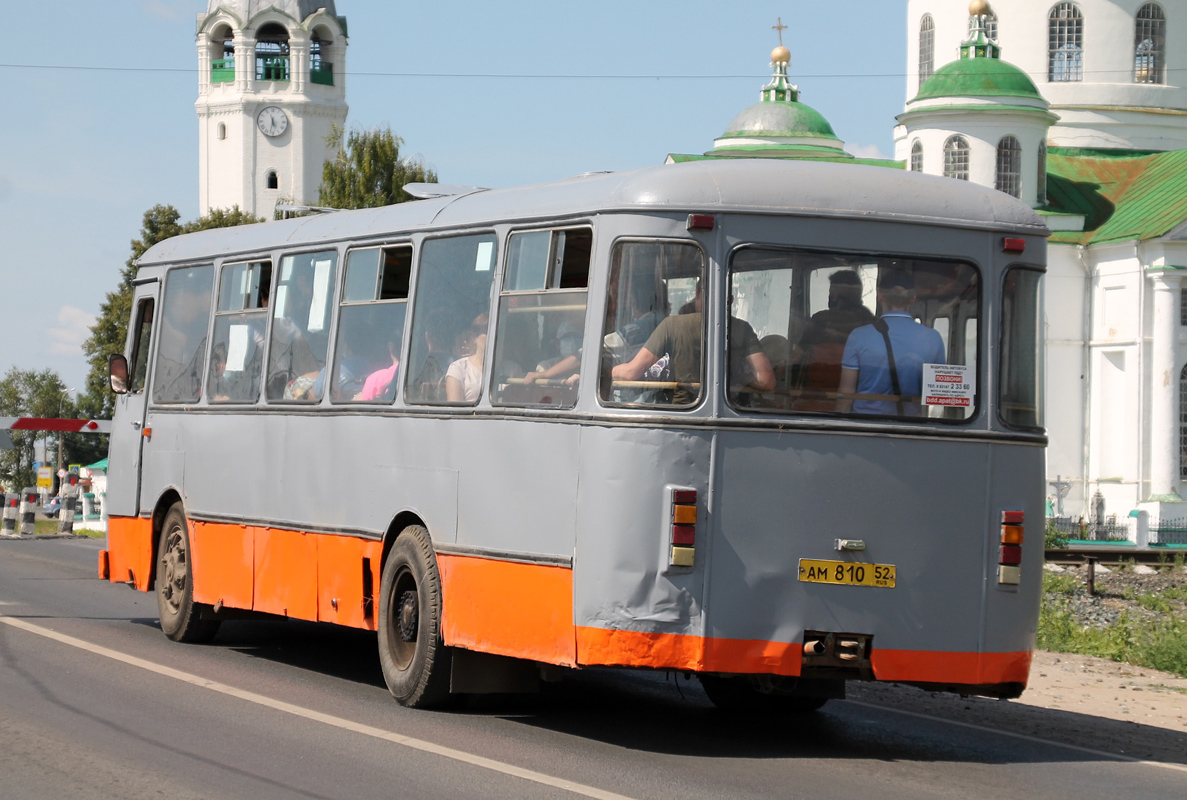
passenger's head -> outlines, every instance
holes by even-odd
[[[914,279],[908,271],[895,269],[887,272],[880,276],[878,287],[879,294],[884,310],[906,311],[916,298],[915,285]]]
[[[557,332],[558,351],[560,356],[565,357],[575,355],[580,351],[581,345],[582,333],[580,324],[571,320],[565,320],[560,323]]]
[[[830,287],[828,304],[829,308],[853,308],[861,305],[862,285],[860,276],[853,270],[846,269],[834,272],[829,277]]]

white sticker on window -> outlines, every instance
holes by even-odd
[[[922,392],[924,404],[930,406],[971,407],[975,394],[975,373],[972,367],[965,365],[925,364],[923,366]]]
[[[234,324],[229,327],[229,334],[226,367],[226,371],[239,372],[244,370],[250,329],[247,324]]]
[[[475,271],[488,271],[492,268],[493,262],[493,249],[494,243],[489,241],[478,242],[475,266]]]
[[[314,262],[314,288],[309,317],[307,330],[311,332],[318,332],[323,330],[325,326],[326,301],[329,292],[330,274],[333,263],[329,260],[321,260]]]

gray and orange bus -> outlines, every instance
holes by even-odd
[[[1025,686],[1035,639],[1041,578],[1044,436],[1041,414],[1041,290],[1047,230],[1031,209],[1002,193],[957,181],[874,167],[737,159],[675,165],[506,190],[473,190],[371,210],[347,211],[180,236],[154,246],[140,258],[126,352],[112,358],[112,385],[118,396],[110,446],[108,544],[99,561],[102,576],[157,594],[162,629],[174,641],[207,641],[222,620],[254,613],[376,630],[383,672],[394,697],[408,706],[433,706],[453,693],[519,689],[562,668],[609,666],[695,672],[718,705],[810,709],[842,694],[846,680],[896,681],[970,694],[1015,697]],[[903,382],[877,390],[843,383],[856,337],[875,341],[889,275],[900,293],[899,320],[940,345],[911,368],[909,351],[893,355]]]

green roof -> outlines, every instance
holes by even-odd
[[[108,459],[104,458],[92,464],[86,466],[85,468],[93,470],[99,470],[106,471],[108,468]]]
[[[818,111],[803,103],[792,101],[763,101],[747,107],[736,116],[719,139],[742,138],[812,138],[838,140],[830,124]]]
[[[888,159],[857,158],[848,153],[831,148],[797,145],[770,145],[766,146],[740,147],[713,150],[703,154],[669,154],[669,158],[675,163],[731,158],[795,159],[878,166],[895,169],[906,169],[905,162]]]
[[[1056,232],[1050,238],[1053,243],[1093,244],[1164,236],[1187,220],[1187,149],[1151,155],[1138,155],[1128,158],[1113,155],[1093,157],[1070,156],[1055,152],[1048,154],[1048,194],[1051,210],[1085,215],[1085,230],[1081,232]]]
[[[949,97],[1021,97],[1043,100],[1032,80],[1018,67],[996,58],[969,58],[956,60],[937,69],[924,83],[912,102],[927,99]]]

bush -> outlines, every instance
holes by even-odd
[[[1047,518],[1045,528],[1045,549],[1063,549],[1067,547],[1068,539],[1060,530],[1054,519]]]

